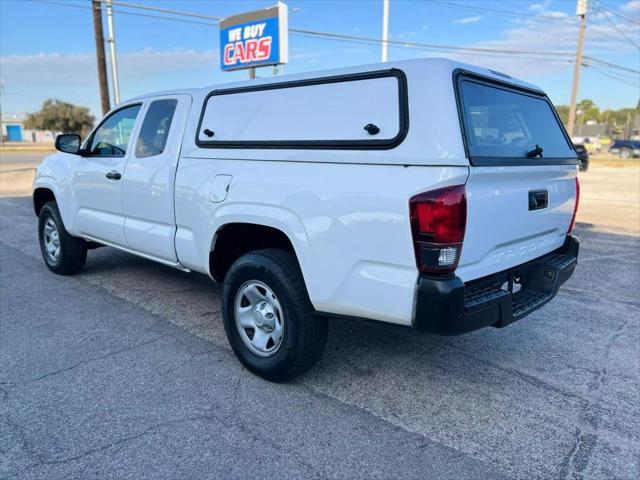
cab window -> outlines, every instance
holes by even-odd
[[[164,150],[167,142],[170,128],[177,104],[177,100],[173,99],[154,100],[150,105],[146,114],[136,143],[135,156],[139,158],[149,157],[161,154]]]
[[[89,156],[114,157],[124,157],[126,153],[127,147],[136,119],[142,105],[136,104],[117,111],[107,118],[97,129],[92,136],[89,148]]]

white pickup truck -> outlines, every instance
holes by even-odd
[[[70,133],[56,138],[57,153],[46,158],[36,173],[33,198],[44,262],[56,274],[74,274],[84,266],[87,250],[105,244],[181,270],[200,272],[223,284],[223,319],[228,340],[240,360],[250,370],[270,380],[284,381],[310,368],[320,356],[327,338],[327,318],[334,316],[373,319],[444,335],[459,334],[487,326],[504,327],[548,302],[574,271],[580,244],[571,234],[578,203],[577,155],[548,97],[538,88],[495,71],[441,59],[422,59],[260,80],[210,88],[172,91],[142,96],[123,103],[107,115],[84,141]]]

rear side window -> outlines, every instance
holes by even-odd
[[[154,100],[150,105],[145,116],[136,145],[135,154],[137,158],[149,157],[161,154],[164,150],[166,145],[173,116],[177,105],[177,100],[173,99]]]
[[[199,147],[220,148],[390,148],[400,143],[406,133],[408,122],[405,76],[401,71],[394,69],[383,71],[245,87],[210,92],[205,101],[196,140]]]
[[[516,164],[520,161],[540,163],[553,159],[574,161],[575,154],[560,125],[552,106],[546,97],[535,93],[517,90],[463,77],[458,84],[460,105],[468,152],[473,163],[481,163],[484,158],[488,164],[493,159],[507,159]],[[542,148],[542,154],[531,158],[526,155],[537,147]],[[502,165],[507,162],[497,162]]]

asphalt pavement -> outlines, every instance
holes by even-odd
[[[50,151],[29,151],[25,152],[19,151],[2,151],[0,154],[0,164],[5,163],[14,163],[37,164],[41,162],[45,157],[54,152]]]
[[[203,275],[187,274],[106,247],[91,252],[84,272],[74,277],[56,277],[45,268],[37,246],[36,220],[28,197],[0,199],[0,479],[114,478],[422,478],[550,478],[640,478],[640,236],[600,232],[578,224],[583,249],[576,273],[549,305],[505,329],[487,329],[457,337],[421,335],[407,328],[368,322],[333,320],[325,356],[312,371],[289,385],[270,384],[242,369],[227,345],[220,319],[219,288]]]

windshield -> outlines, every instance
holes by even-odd
[[[518,91],[465,78],[459,84],[468,151],[470,157],[487,157],[516,159],[557,158],[575,158],[575,154],[568,142],[560,126],[550,103],[545,97]]]

